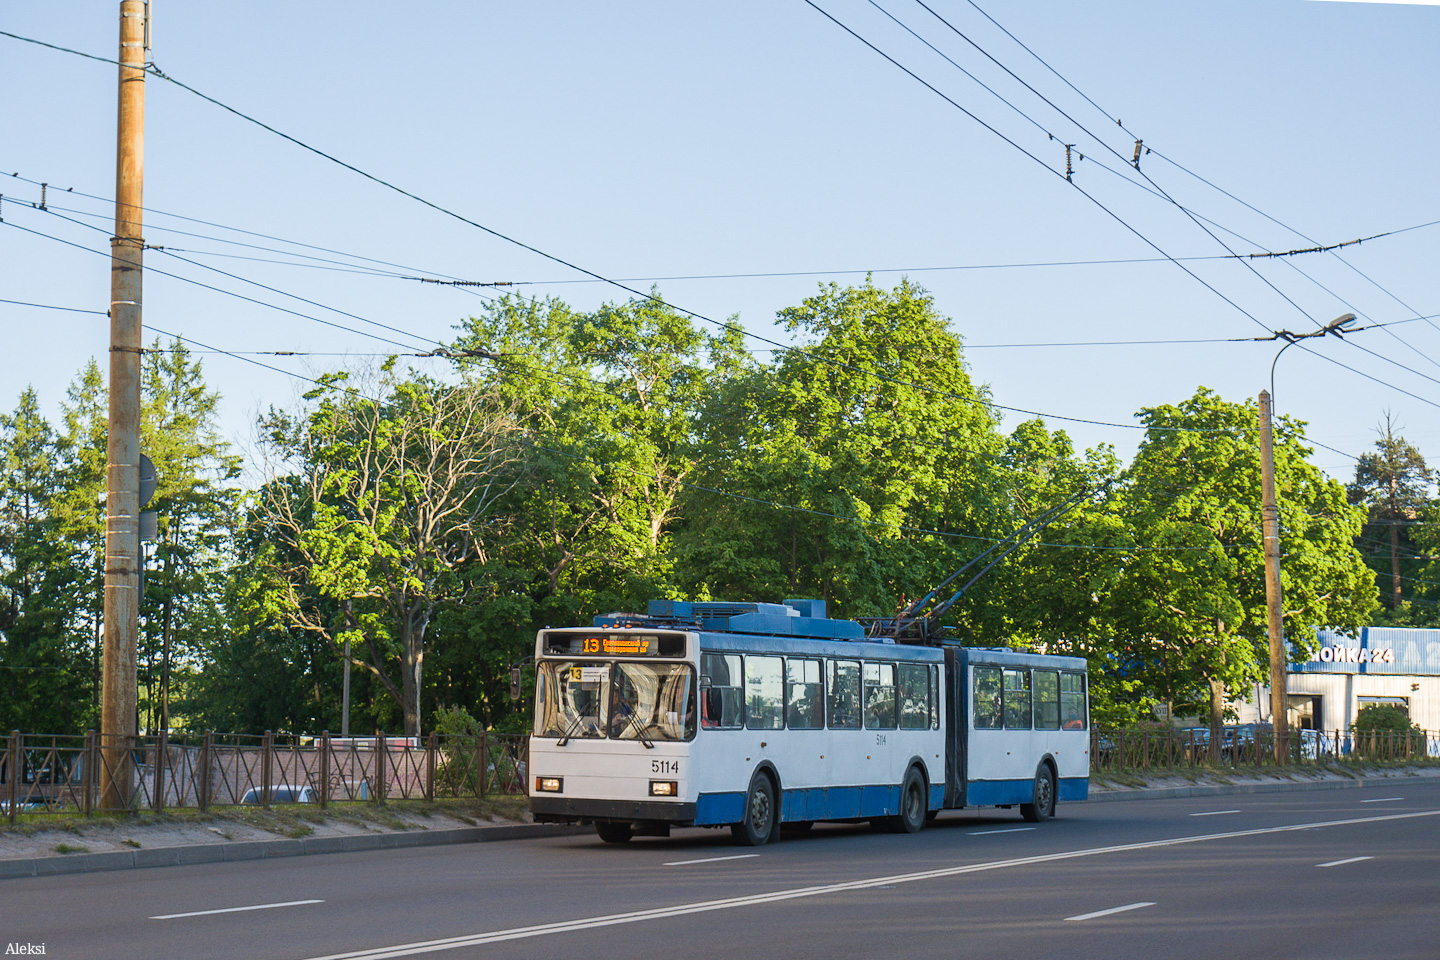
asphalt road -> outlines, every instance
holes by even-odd
[[[1061,806],[1058,820],[1032,827],[1010,811],[944,815],[917,836],[877,834],[862,826],[818,826],[807,835],[752,850],[731,846],[726,832],[693,830],[612,847],[583,836],[0,881],[0,944],[43,944],[45,957],[109,960],[228,958],[380,960],[387,957],[496,958],[871,958],[1259,958],[1440,959],[1440,782],[1425,779],[1373,788]]]

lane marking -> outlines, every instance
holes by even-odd
[[[242,912],[303,905],[319,904],[326,901],[317,899],[302,900],[217,909],[174,914],[153,916],[148,919],[155,920],[165,920],[218,914]]]
[[[690,860],[664,863],[665,866],[673,866],[708,863],[758,857],[760,854],[744,854],[737,855]]]
[[[1237,809],[1230,810],[1226,810],[1199,812],[1188,814],[1192,817],[1199,817],[1216,815],[1241,813],[1241,811]]]
[[[888,885],[947,878],[974,873],[1104,855],[1337,826],[1377,823],[1440,816],[1440,809],[1435,810],[1288,825],[1091,848],[930,870],[926,871],[799,888],[717,900],[686,903],[632,912],[599,916],[369,949],[316,957],[308,960],[388,960],[453,949],[731,909],[877,888]]]
[[[971,832],[967,835],[976,836],[1029,831],[1037,829],[1036,827],[1019,827],[1015,828],[1011,828]]]
[[[1384,798],[1366,799],[1358,802],[1365,803],[1391,802],[1404,800],[1406,798],[1400,797],[1390,797]]]
[[[1374,856],[1362,856],[1352,858],[1339,860],[1316,865],[1320,868],[1327,868],[1374,859]]]
[[[1130,904],[1066,918],[1066,921],[1083,921],[1157,905],[1153,902],[1138,902]]]

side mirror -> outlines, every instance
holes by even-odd
[[[511,668],[510,673],[510,687],[509,696],[511,700],[517,700],[521,699],[522,693],[522,686],[523,676],[521,667],[516,666]]]

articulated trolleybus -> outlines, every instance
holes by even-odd
[[[826,618],[823,600],[788,600],[784,604],[652,601],[647,616],[598,616],[592,628],[543,629],[537,638],[537,708],[527,777],[534,820],[542,822],[593,822],[602,840],[622,843],[637,834],[665,836],[673,826],[729,826],[738,842],[754,846],[820,821],[870,821],[877,826],[913,834],[942,809],[1017,805],[1025,819],[1038,822],[1052,817],[1057,801],[1086,799],[1090,774],[1086,661],[1012,651],[867,640],[861,623]]]

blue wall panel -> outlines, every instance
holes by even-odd
[[[698,795],[695,825],[703,825],[737,823],[741,821],[744,813],[745,792],[729,793],[702,793]]]
[[[1058,784],[1057,797],[1058,801],[1083,801],[1088,799],[1088,778],[1061,778]]]
[[[1033,802],[1034,782],[1028,778],[1023,780],[987,781],[972,781],[967,785],[966,806],[985,806],[1009,804],[1028,803]]]
[[[836,787],[824,789],[824,806],[826,819],[841,819],[856,818],[861,815],[861,788],[853,787],[844,788]]]

